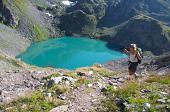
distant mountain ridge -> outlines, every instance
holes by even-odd
[[[100,20],[99,25],[100,26],[102,26],[107,27],[107,26],[111,27],[115,25],[117,25],[125,21],[130,19],[130,18],[134,16],[143,14],[154,18],[159,20],[167,24],[169,24],[170,18],[170,1],[168,0],[108,0],[107,4],[108,4],[106,11],[106,13],[104,17]]]
[[[0,21],[4,24],[20,33],[22,36],[27,38],[32,41],[40,41],[48,39],[48,37],[52,37],[73,36],[87,36],[103,40],[108,41],[109,48],[112,44],[116,43],[122,46],[125,46],[131,42],[135,42],[146,50],[152,51],[154,54],[158,55],[169,51],[169,37],[170,7],[170,0],[69,0],[74,4],[70,5],[63,4],[63,0],[0,0]],[[147,42],[147,44],[144,43]]]

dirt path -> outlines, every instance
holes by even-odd
[[[107,77],[103,77],[99,79],[101,81],[94,81],[91,83],[87,85],[83,84],[83,85],[77,88],[70,92],[63,95],[66,99],[65,100],[67,105],[60,106],[53,109],[49,112],[89,112],[97,107],[98,104],[100,104],[101,100],[105,98],[102,92],[102,90],[106,89],[106,85],[110,84],[111,85],[117,87],[122,85],[125,80],[123,76],[125,75],[117,77],[117,76],[109,78]]]
[[[73,91],[72,93],[68,94],[70,104],[68,108],[68,112],[87,112],[94,108],[99,102],[100,104],[100,100],[104,97],[103,96],[101,92],[101,89],[99,87],[95,86],[91,87],[81,86],[81,87]]]
[[[98,84],[92,84],[92,87],[91,85],[87,86],[88,85],[81,85],[83,86],[76,88],[78,89],[74,89],[72,92],[65,94],[65,95],[68,105],[63,106],[52,109],[50,112],[88,112],[95,107],[96,107],[97,104],[101,102],[99,101],[104,98],[104,97],[101,92],[101,88],[96,85]]]

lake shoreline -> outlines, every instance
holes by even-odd
[[[19,58],[27,63],[37,66],[42,67],[47,67],[60,68],[74,70],[74,69],[86,66],[91,66],[96,63],[102,63],[102,64],[110,60],[115,60],[119,59],[124,58],[127,56],[121,52],[117,50],[112,50],[107,47],[107,43],[100,40],[91,39],[84,37],[85,38],[67,37],[62,37],[64,38],[49,39],[49,40],[36,43],[32,44],[25,52],[16,57]],[[114,49],[119,49],[116,45]]]

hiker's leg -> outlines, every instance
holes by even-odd
[[[132,70],[129,69],[129,74],[128,78],[129,80],[133,79],[133,74]]]
[[[138,65],[138,63],[136,63],[134,64],[133,75],[136,80],[137,78],[136,72]]]
[[[132,79],[136,79],[136,74],[133,70],[132,73]]]
[[[139,63],[131,63],[129,67],[129,74],[131,75],[132,79],[136,79],[136,72],[138,64]]]

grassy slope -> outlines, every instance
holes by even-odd
[[[151,105],[151,107],[148,112],[156,112],[160,111],[164,112],[168,106],[169,104],[168,102],[164,104],[161,104],[156,101],[159,99],[165,98],[169,99],[170,97],[170,95],[169,94],[165,95],[161,94],[161,92],[169,93],[170,88],[170,75],[165,75],[167,76],[152,76],[147,79],[141,83],[138,83],[134,81],[125,82],[127,83],[121,88],[117,90],[111,87],[109,88],[108,89],[105,93],[107,97],[107,99],[103,101],[103,105],[105,108],[103,111],[101,108],[101,112],[113,112],[111,111],[118,112],[119,110],[119,109],[115,103],[115,97],[119,97],[124,99],[124,100],[129,102],[129,104],[134,105],[128,109],[126,107],[126,112],[132,112],[136,111],[138,112],[142,112],[144,103],[150,103]],[[144,93],[140,91],[145,90],[150,92],[146,93]],[[160,108],[156,108],[159,106],[161,106]],[[100,112],[99,110],[98,112]]]
[[[47,77],[43,79],[46,80],[44,86],[40,88],[30,95],[26,97],[23,97],[17,100],[5,105],[0,106],[0,109],[4,109],[8,108],[9,110],[6,112],[19,112],[17,111],[23,112],[28,111],[35,112],[40,111],[47,112],[53,108],[57,106],[63,105],[64,103],[63,101],[57,98],[60,94],[71,91],[73,89],[83,84],[88,84],[98,80],[102,80],[99,77],[105,77],[116,76],[120,73],[116,73],[112,71],[107,70],[103,68],[96,67],[85,69],[80,69],[77,71],[86,71],[93,70],[94,72],[94,76],[95,74],[99,74],[101,75],[97,78],[97,77],[90,79],[84,78],[76,74],[76,71],[67,72],[65,75],[71,77],[77,80],[74,86],[67,86],[63,83],[59,84],[52,84],[51,86],[47,86],[48,84],[48,80],[52,77],[57,77],[61,75],[57,73]],[[102,110],[99,109],[95,111],[98,112],[117,112],[118,108],[114,102],[115,97],[118,96],[129,102],[130,104],[137,105],[138,112],[140,112],[142,109],[144,103],[149,103],[151,104],[151,108],[149,112],[163,111],[165,110],[164,106],[161,110],[155,108],[155,107],[160,104],[156,102],[156,100],[165,97],[169,100],[170,96],[168,95],[166,96],[162,96],[160,92],[164,92],[168,93],[170,88],[169,89],[170,83],[170,75],[165,75],[167,76],[150,76],[147,80],[143,80],[142,83],[134,82],[136,81],[131,81],[125,82],[124,86],[115,90],[113,87],[109,86],[108,87],[107,91],[103,93],[106,95],[106,99],[102,102]],[[145,90],[143,89],[151,91],[149,93],[143,94],[140,90]],[[51,93],[53,97],[48,97],[45,93]],[[130,112],[133,112],[136,108],[131,107],[133,108],[130,108]],[[169,104],[165,104],[165,106],[167,105]]]

